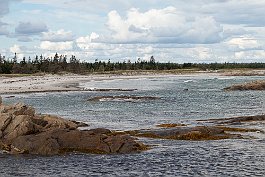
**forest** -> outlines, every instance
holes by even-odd
[[[102,61],[97,59],[93,62],[88,62],[82,61],[78,59],[73,55],[69,58],[65,55],[60,55],[57,53],[52,57],[45,57],[36,55],[34,58],[27,57],[29,58],[23,57],[22,61],[18,61],[17,54],[15,54],[13,58],[8,58],[8,59],[0,54],[0,74],[24,74],[45,73],[49,73],[56,74],[65,72],[72,73],[80,74],[97,73],[102,73],[110,71],[124,71],[122,70],[135,71],[152,70],[156,71],[184,69],[210,70],[229,69],[238,69],[242,68],[259,69],[265,69],[265,63],[182,63],[182,64],[170,62],[164,63],[156,62],[156,59],[152,55],[148,61],[139,59],[133,63],[129,60],[121,62]]]

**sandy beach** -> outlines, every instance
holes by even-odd
[[[54,75],[49,74],[41,76],[34,76],[12,77],[8,77],[4,76],[0,77],[0,94],[9,94],[26,93],[49,92],[53,92],[76,91],[81,91],[85,89],[79,87],[79,83],[84,82],[95,80],[101,80],[124,79],[134,79],[141,78],[164,77],[174,76],[173,75],[165,74],[132,75],[76,75],[72,74],[60,75]],[[191,74],[186,74],[182,76],[193,75]],[[207,74],[205,73],[195,73],[198,74]],[[210,74],[216,74],[215,72]],[[206,73],[209,74],[211,73]]]
[[[90,81],[102,80],[125,79],[153,78],[164,77],[169,77],[178,75],[179,77],[184,76],[204,75],[219,76],[230,77],[228,76],[257,75],[264,75],[264,70],[249,70],[245,71],[235,70],[230,71],[231,70],[223,72],[214,72],[200,71],[188,73],[179,73],[175,74],[169,73],[126,73],[122,75],[110,74],[105,74],[97,75],[99,74],[83,75],[69,74],[61,75],[57,75],[47,74],[39,76],[35,75],[18,77],[0,76],[0,94],[9,94],[26,93],[49,92],[55,92],[78,91],[83,91],[84,89],[79,86],[80,83]]]
[[[88,81],[93,80],[104,80],[119,79],[123,79],[127,78],[129,79],[145,77],[163,77],[161,74],[160,76],[156,75],[122,76],[110,75],[76,75],[72,74],[66,75],[52,75],[46,74],[48,75],[40,76],[34,76],[12,77],[0,77],[0,94],[9,94],[26,93],[49,92],[53,92],[76,91],[80,91],[84,90],[83,88],[79,87],[79,83]]]
[[[21,93],[42,92],[46,92],[67,91],[76,91],[81,89],[77,87],[77,83],[81,81],[82,80],[88,80],[92,78],[91,76],[69,75],[45,75],[43,76],[35,76],[13,77],[0,77],[0,93],[2,94]]]

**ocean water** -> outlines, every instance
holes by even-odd
[[[262,79],[265,77],[238,77],[197,75],[199,76],[169,76],[134,79],[123,79],[109,78],[105,80],[97,80],[79,84],[82,88],[104,88],[137,89],[136,91],[124,92],[79,92],[22,94],[16,95],[10,99],[7,94],[3,96],[5,103],[23,102],[34,106],[38,112],[59,115],[63,117],[88,123],[91,128],[103,127],[115,130],[127,130],[153,128],[158,124],[169,123],[204,124],[196,121],[200,119],[233,117],[234,116],[264,114],[265,91],[224,92],[222,89],[233,84]],[[12,156],[0,153],[0,176],[265,176],[265,139],[261,136],[256,139],[240,140],[198,141],[183,141],[148,139],[140,139],[143,143],[155,145],[151,150],[137,154],[113,155],[72,154],[63,156],[47,157],[30,156],[28,155]],[[157,97],[161,99],[131,102],[115,101],[87,101],[96,96],[122,96],[150,96]]]

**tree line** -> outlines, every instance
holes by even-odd
[[[6,59],[6,57],[0,54],[0,74],[32,74],[41,72],[54,74],[64,72],[80,74],[99,72],[114,71],[129,70],[133,71],[144,70],[165,70],[188,69],[209,70],[228,69],[247,68],[256,69],[261,68],[265,68],[265,63],[184,63],[182,64],[169,62],[165,63],[156,62],[155,58],[152,55],[148,61],[139,59],[133,63],[129,60],[122,62],[111,62],[111,60],[103,61],[96,59],[95,62],[82,62],[73,55],[71,55],[69,59],[66,55],[60,55],[57,53],[52,57],[47,57],[47,58],[42,55],[38,56],[37,54],[34,58],[24,58],[18,62],[17,54],[15,54],[13,58]]]

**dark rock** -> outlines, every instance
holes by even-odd
[[[218,124],[228,124],[239,125],[243,122],[248,122],[261,121],[265,121],[265,115],[258,115],[254,116],[242,116],[230,118],[216,119],[200,120],[197,121],[201,121],[208,122]]]
[[[72,120],[70,121],[74,123],[78,126],[76,127],[88,127],[89,125],[83,122],[82,122]]]
[[[16,97],[12,95],[11,96],[7,96],[4,98],[12,98]]]
[[[90,101],[123,101],[128,102],[141,101],[156,100],[161,98],[149,96],[97,96],[99,97],[94,97],[87,100]]]
[[[112,133],[109,129],[101,128],[98,128],[94,129],[86,130],[86,131],[91,133],[92,134],[111,134]]]
[[[83,89],[86,91],[90,91],[105,92],[117,91],[124,92],[137,91],[137,89],[110,89],[112,88],[108,89],[109,88],[103,89],[99,89],[95,88],[93,89]]]
[[[126,132],[134,136],[141,137],[156,138],[165,139],[186,140],[213,140],[228,139],[241,138],[241,135],[235,134],[229,134],[224,131],[224,129],[218,127],[210,126],[199,126],[195,127],[179,127],[164,129],[143,130],[139,130]]]
[[[121,153],[129,153],[138,151],[143,150],[143,146],[136,142],[135,142],[133,138],[127,135],[108,135],[99,132],[102,130],[94,130],[95,134],[90,131],[69,130],[63,129],[56,129],[48,131],[35,135],[31,135],[21,136],[14,140],[11,146],[11,153],[15,154],[18,153],[26,153],[44,155],[50,155],[61,154],[71,152],[98,153],[96,154]]]

